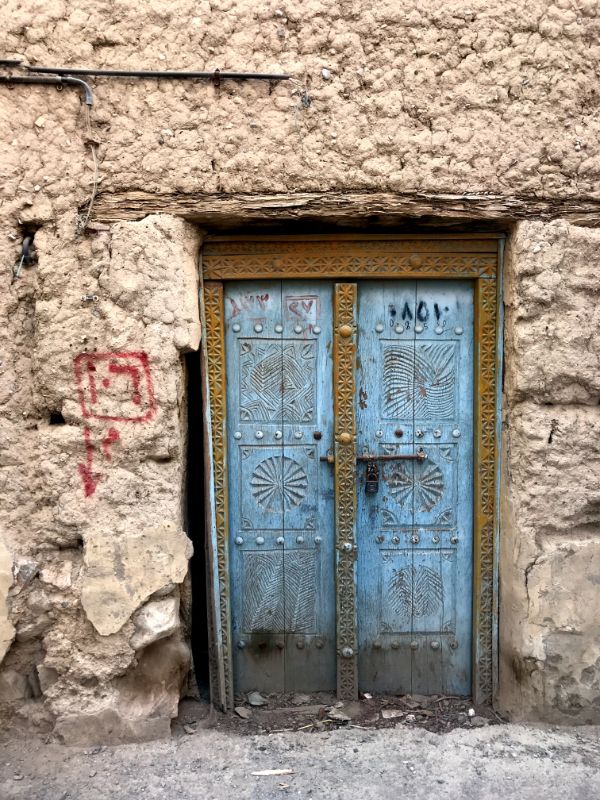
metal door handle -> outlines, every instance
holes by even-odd
[[[423,461],[428,457],[426,452],[420,447],[415,453],[401,454],[394,455],[390,454],[383,454],[379,455],[375,454],[364,454],[356,456],[356,460],[360,462],[410,460]],[[320,456],[320,461],[331,464],[335,464],[335,456],[331,454]]]
[[[426,452],[420,447],[415,453],[401,454],[363,454],[357,456],[357,461],[365,462],[380,461],[411,460],[423,461],[427,458]]]

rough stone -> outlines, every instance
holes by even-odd
[[[92,714],[80,714],[59,718],[54,727],[54,731],[61,741],[68,745],[74,745],[93,746],[99,744],[119,745],[134,742],[141,742],[168,738],[170,734],[171,720],[167,717],[132,717],[126,716],[115,708],[107,708]]]
[[[49,564],[42,569],[39,574],[41,582],[49,584],[59,589],[68,589],[71,585],[71,574],[73,565],[71,561],[67,560],[59,563]]]
[[[98,532],[87,541],[84,555],[85,563],[82,591],[82,604],[89,619],[100,634],[105,635],[118,632],[139,606],[158,589],[169,583],[180,583],[184,580],[192,552],[192,546],[187,536],[172,523],[166,522],[159,527],[146,529],[138,533],[132,533],[119,537],[111,531]]]
[[[16,640],[22,642],[37,638],[52,625],[52,621],[47,614],[42,614],[31,622],[22,624],[23,623],[18,624],[16,631]]]
[[[8,615],[7,600],[8,593],[13,581],[13,575],[12,570],[13,564],[12,557],[1,537],[0,540],[0,664],[14,639],[15,631],[14,626],[10,620]]]
[[[144,650],[135,669],[113,683],[110,698],[110,704],[90,714],[80,713],[61,716],[56,722],[55,731],[65,744],[89,746],[101,744],[117,744],[169,737],[171,721],[176,715],[183,683],[190,665],[190,652],[186,644],[174,637],[154,643]]]
[[[58,678],[58,672],[54,669],[48,667],[43,664],[39,664],[37,667],[37,673],[40,686],[42,692],[46,693],[49,688]]]
[[[179,597],[173,597],[165,599],[153,601],[146,604],[134,615],[133,620],[136,630],[130,642],[135,651],[141,649],[158,640],[169,636],[176,632],[180,625],[179,612]]]
[[[506,260],[506,392],[503,477],[501,491],[500,580],[500,682],[498,696],[499,708],[517,719],[589,722],[597,720],[600,691],[600,640],[598,634],[600,599],[596,584],[600,579],[600,462],[598,444],[600,440],[598,310],[593,300],[600,268],[599,231],[580,228],[561,222],[545,223],[533,221],[520,224],[511,237]]]
[[[506,359],[510,368],[507,373],[505,386],[510,403],[526,401],[556,405],[579,404],[597,406],[600,395],[600,342],[597,332],[600,326],[600,306],[592,300],[598,289],[598,272],[600,268],[600,230],[578,227],[559,220],[551,223],[532,221],[520,223],[509,240],[506,261]]]
[[[8,669],[0,672],[0,703],[10,703],[25,699],[31,696],[31,689],[26,675],[21,674],[13,670]]]
[[[37,562],[30,559],[19,558],[15,563],[13,571],[15,576],[15,580],[19,589],[29,585],[39,572],[39,565]]]

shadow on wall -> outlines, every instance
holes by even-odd
[[[186,488],[187,504],[187,532],[194,545],[194,554],[190,563],[192,590],[191,625],[191,646],[196,680],[201,695],[208,699],[209,692],[207,607],[206,600],[205,518],[204,513],[204,465],[202,401],[201,390],[200,357],[199,352],[193,352],[186,355],[188,420],[187,484]]]

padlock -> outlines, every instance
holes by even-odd
[[[365,492],[369,494],[376,494],[379,489],[379,469],[378,464],[374,461],[368,461],[366,465],[366,475]]]

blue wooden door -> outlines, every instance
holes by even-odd
[[[235,691],[260,690],[268,692],[329,690],[335,687],[335,626],[333,476],[330,466],[319,460],[331,445],[333,433],[331,340],[332,324],[332,284],[271,281],[227,284],[224,297],[227,392],[227,423],[231,604]]]
[[[473,481],[473,286],[467,281],[397,281],[358,282],[356,385],[357,586],[358,670],[360,688],[366,691],[470,694],[471,676]],[[332,284],[328,282],[269,281],[228,283],[225,289],[225,342],[226,346],[229,548],[235,690],[313,691],[334,689],[336,682],[336,634],[334,488],[332,464],[320,459],[332,452],[334,434],[332,340]]]
[[[357,456],[375,455],[395,458],[358,463],[357,560],[357,602],[359,649],[359,684],[361,689],[390,692],[470,694],[471,684],[473,480],[473,288],[468,281],[383,281],[358,284]]]

